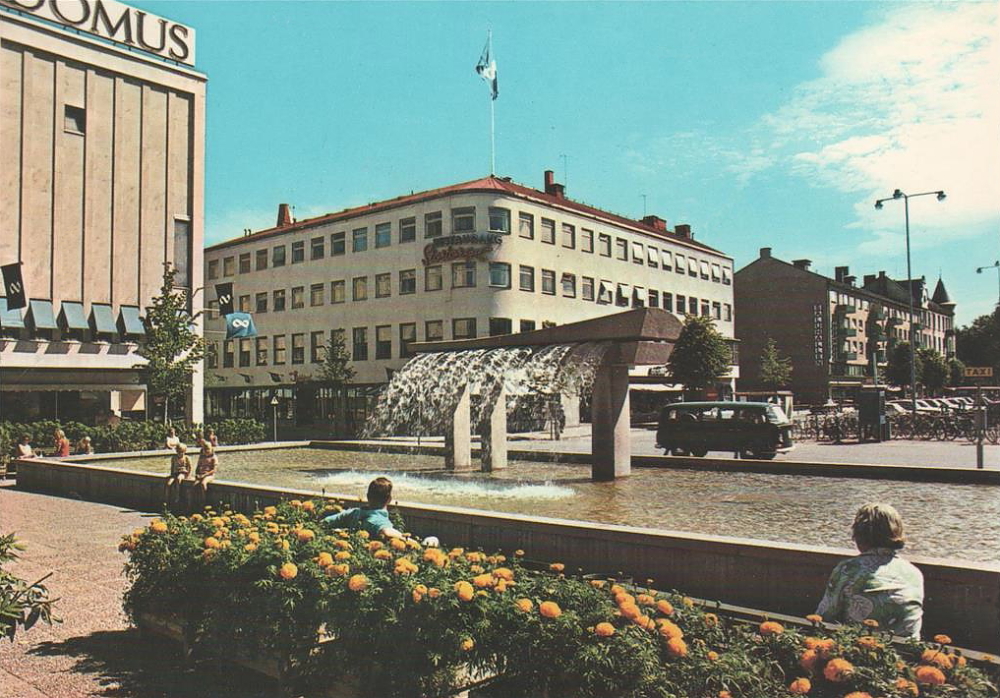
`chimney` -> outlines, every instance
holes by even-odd
[[[641,219],[641,222],[653,228],[659,232],[666,232],[667,226],[667,221],[655,215],[647,215]]]
[[[835,268],[835,281],[842,283],[847,283],[845,279],[849,273],[849,266],[839,266]]]
[[[762,247],[759,251],[759,256],[761,259],[770,258],[772,257],[772,247]]]
[[[844,283],[851,286],[855,286],[856,280],[856,276],[852,275],[848,275],[843,278]]]
[[[551,170],[545,170],[544,176],[545,182],[545,193],[553,196],[557,198],[565,198],[565,188],[564,184],[556,183],[554,179],[554,172]]]
[[[873,274],[866,274],[863,278],[863,282],[864,288],[875,284],[877,276]]]
[[[285,227],[292,224],[293,220],[291,212],[291,206],[286,203],[280,203],[278,209],[276,227]]]
[[[793,265],[798,268],[806,271],[810,270],[811,264],[811,260],[807,259],[799,259],[797,260],[793,260]]]
[[[675,233],[682,238],[693,239],[693,234],[691,230],[691,226],[688,224],[677,224],[675,227]]]

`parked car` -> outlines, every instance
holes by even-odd
[[[793,447],[791,432],[792,424],[779,406],[768,403],[740,402],[690,402],[670,404],[661,410],[657,433],[657,446],[664,449],[666,454],[704,456],[710,451],[725,451],[737,453],[742,457],[773,459],[777,453],[790,451]]]

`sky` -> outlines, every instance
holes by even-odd
[[[473,70],[491,29],[500,89],[495,105],[497,174],[542,189],[544,169],[552,169],[574,199],[626,216],[660,215],[671,225],[689,223],[696,238],[732,256],[738,270],[769,246],[778,259],[812,259],[814,270],[832,276],[834,266],[848,265],[857,278],[880,271],[906,278],[904,203],[894,200],[877,212],[872,203],[899,188],[910,194],[944,189],[948,198],[921,197],[910,200],[912,271],[934,285],[940,273],[956,306],[959,326],[991,311],[1000,298],[1000,279],[995,268],[975,271],[1000,259],[1000,10],[998,2],[907,3],[829,2],[366,2],[202,0],[135,0],[130,4],[196,28],[197,69],[208,75],[206,153],[206,245],[274,225],[278,203],[291,203],[297,219],[485,176],[490,172],[490,100],[488,87]]]

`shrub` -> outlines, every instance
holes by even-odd
[[[40,620],[50,624],[56,620],[51,613],[54,601],[49,598],[47,589],[42,583],[48,576],[30,584],[1,568],[3,564],[18,560],[17,551],[24,551],[24,546],[16,542],[14,534],[0,535],[0,637],[7,637],[12,643],[19,628],[28,631]]]

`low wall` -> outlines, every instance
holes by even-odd
[[[569,570],[626,575],[640,581],[651,578],[660,589],[674,588],[696,597],[798,616],[813,612],[833,565],[854,551],[839,549],[581,522],[440,506],[400,504],[399,509],[409,528],[419,535],[437,535],[448,546],[476,547],[490,551],[524,549],[532,559],[564,562]],[[924,637],[946,632],[960,646],[1000,653],[1000,565],[925,558],[909,558],[923,571],[926,591]],[[164,476],[101,466],[34,459],[18,461],[17,488],[121,505],[157,512],[163,508]],[[215,481],[209,486],[208,501],[246,511],[275,503],[283,499],[318,497],[316,492]]]

